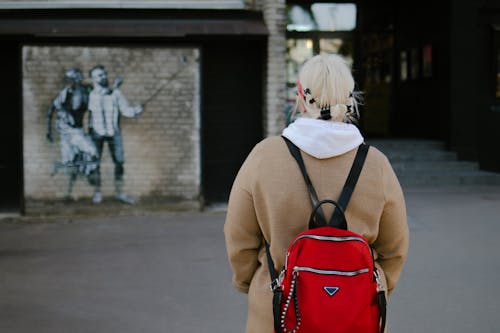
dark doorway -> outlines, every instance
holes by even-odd
[[[206,204],[210,204],[227,201],[232,183],[242,163],[255,144],[263,138],[263,91],[265,55],[265,43],[261,40],[222,40],[206,43],[203,50],[202,123],[202,153],[203,159],[202,176],[203,192]]]
[[[482,84],[480,84],[484,106],[481,108],[479,140],[482,143],[478,145],[479,151],[479,160],[481,168],[490,171],[500,172],[500,153],[498,147],[498,143],[500,140],[500,133],[498,129],[500,122],[500,27],[493,26],[487,28],[489,33],[485,34],[485,41],[490,44],[489,54],[483,53],[483,57],[488,60],[484,70]]]
[[[450,4],[446,2],[414,1],[404,5],[399,3],[396,9],[395,26],[395,98],[393,120],[393,132],[398,136],[437,140],[444,141],[448,140],[450,131],[450,85]],[[421,23],[425,20],[425,24]]]
[[[360,70],[355,72],[357,81],[364,94],[360,124],[363,135],[370,137],[386,137],[393,134],[391,118],[393,114],[394,82],[394,37],[392,31],[382,31],[380,32],[367,32],[360,35],[360,40],[358,45],[362,45],[358,58],[359,62],[355,68]]]
[[[0,207],[0,213],[21,211],[22,185],[22,119],[21,104],[22,96],[20,96],[21,87],[20,60],[20,49],[17,42],[7,41],[3,41],[0,56],[0,72],[3,78],[0,82],[0,94],[3,105],[3,109],[0,113]]]

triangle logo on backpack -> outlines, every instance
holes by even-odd
[[[334,294],[341,288],[337,287],[325,286],[323,288],[328,295],[330,296],[334,296]]]

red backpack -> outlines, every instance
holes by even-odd
[[[297,235],[288,247],[285,266],[278,277],[269,249],[269,244],[265,242],[273,293],[274,328],[276,333],[384,333],[386,317],[386,303],[385,296],[374,261],[372,249],[365,237],[348,230],[344,213],[355,186],[370,146],[364,144],[360,145],[348,177],[338,202],[331,200],[319,201],[305,168],[299,149],[291,142],[285,138],[289,150],[298,163],[307,185],[313,207],[309,222],[309,229]],[[335,210],[328,224],[320,206],[327,203],[335,205]]]

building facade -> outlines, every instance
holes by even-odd
[[[58,95],[68,84],[65,74],[71,68],[79,68],[84,76],[82,83],[90,91],[92,86],[89,70],[97,65],[103,65],[107,71],[110,87],[121,75],[124,79],[119,88],[130,104],[144,104],[144,111],[135,118],[119,117],[119,129],[123,142],[124,167],[123,186],[126,194],[143,202],[190,202],[197,206],[225,200],[234,172],[252,146],[268,132],[278,131],[281,112],[263,112],[280,106],[279,94],[284,94],[278,73],[283,72],[279,52],[284,52],[282,31],[284,3],[276,2],[258,3],[254,1],[0,1],[0,38],[3,44],[2,71],[6,78],[1,91],[8,111],[2,115],[2,144],[5,153],[2,159],[2,208],[32,214],[51,203],[72,199],[71,206],[89,202],[95,189],[84,170],[72,177],[80,162],[66,163],[63,150],[73,139],[60,129],[60,116],[67,114],[58,109],[48,118],[48,111]],[[112,199],[115,191],[115,152],[105,143],[99,167],[103,197]],[[91,129],[92,112],[86,112],[80,126],[87,137]],[[53,129],[53,143],[46,139],[50,125]],[[277,79],[267,79],[268,74]]]
[[[60,128],[66,114],[63,109],[49,112],[61,91],[71,91],[67,71],[77,68],[83,73],[81,84],[89,94],[92,88],[91,68],[101,64],[107,71],[110,91],[119,90],[131,105],[142,104],[145,111],[130,119],[123,112],[117,126],[122,138],[123,191],[142,202],[190,202],[197,207],[225,201],[238,168],[254,144],[266,136],[279,134],[289,121],[294,98],[297,71],[303,61],[317,53],[341,53],[351,62],[359,88],[366,93],[360,128],[366,137],[409,137],[444,141],[462,159],[479,161],[482,169],[500,171],[500,154],[496,152],[500,121],[500,4],[491,0],[421,1],[399,2],[391,0],[372,1],[236,0],[213,1],[209,0],[177,1],[165,0],[0,1],[0,38],[3,50],[0,65],[3,76],[1,92],[5,106],[0,122],[2,138],[0,209],[32,214],[53,202],[75,206],[90,202],[95,189],[89,169],[83,170],[79,158],[93,159],[69,144],[72,138]],[[112,200],[116,189],[116,154],[106,143],[100,160],[101,188],[106,200]],[[92,129],[92,110],[81,110],[76,126],[87,140]],[[63,150],[72,146],[74,162],[66,163]],[[49,125],[53,130],[53,141],[47,139]],[[66,99],[66,109],[78,99]]]

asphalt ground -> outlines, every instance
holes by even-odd
[[[144,216],[58,218],[51,221],[8,218],[0,221],[0,332],[26,333],[65,332],[119,332],[216,333],[243,332],[246,318],[246,296],[233,290],[230,283],[231,275],[227,262],[222,231],[225,213],[218,208],[203,212],[167,213]],[[391,333],[500,332],[497,318],[500,311],[500,186],[472,187],[425,188],[405,190],[411,236],[409,257],[397,289],[389,300],[389,329]]]

